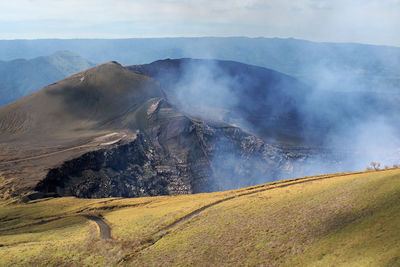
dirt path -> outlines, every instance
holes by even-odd
[[[29,160],[33,160],[37,159],[44,158],[54,155],[62,153],[69,151],[85,148],[91,147],[95,147],[97,145],[89,145],[85,144],[87,145],[82,145],[73,147],[66,149],[53,152],[30,157],[26,157],[26,158],[12,160],[6,161],[1,161],[0,164],[4,164],[21,162]]]
[[[105,140],[108,138],[112,136],[117,135],[117,133],[112,133],[104,136],[101,136],[94,139],[94,141],[91,141],[85,144],[80,145],[53,152],[41,154],[40,155],[17,159],[6,161],[0,161],[0,165],[3,164],[14,163],[21,162],[29,160],[33,160],[43,158],[66,152],[80,149],[89,148],[99,147],[106,146],[114,144],[118,142],[127,135],[125,134],[118,138],[113,140],[108,140],[108,142],[102,142],[100,141]]]
[[[338,174],[326,175],[322,175],[310,177],[299,178],[288,180],[278,181],[271,183],[263,185],[256,186],[249,188],[245,189],[241,192],[232,196],[227,197],[206,205],[202,207],[191,212],[170,224],[152,234],[153,236],[157,235],[161,235],[165,234],[169,230],[179,224],[183,223],[188,220],[207,209],[222,203],[236,198],[253,194],[278,188],[286,187],[292,185],[298,184],[320,180],[337,177],[359,174],[365,172],[353,172],[351,173]]]
[[[90,215],[84,215],[84,217],[92,221],[93,221],[97,224],[99,232],[101,238],[106,240],[110,240],[112,239],[111,234],[111,229],[110,227],[102,218]]]

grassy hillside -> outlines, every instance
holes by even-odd
[[[3,201],[0,207],[0,266],[23,265],[27,266],[38,265],[70,266],[74,263],[85,266],[96,265],[158,266],[173,265],[215,266],[219,265],[318,266],[398,266],[400,262],[400,234],[398,227],[400,220],[400,169],[375,172],[335,174],[283,181],[231,191],[203,194],[130,199],[84,199],[68,198],[46,199],[17,204]],[[102,240],[93,221],[88,220],[82,215],[90,215],[103,219],[111,227],[113,240]]]

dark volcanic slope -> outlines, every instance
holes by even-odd
[[[270,179],[286,166],[287,158],[276,147],[265,144],[262,140],[244,132],[238,128],[227,124],[195,119],[183,114],[170,104],[159,85],[152,78],[131,72],[114,61],[77,74],[40,90],[0,109],[0,192],[4,198],[25,195],[30,198],[41,197],[51,194],[85,197],[98,197],[123,196],[127,197],[212,191],[254,184]]]
[[[231,61],[184,59],[171,60],[167,59],[154,62],[150,64],[126,67],[134,72],[154,77],[167,92],[169,101],[173,102],[184,111],[194,116],[198,116],[209,119],[221,120],[238,125],[247,129],[266,139],[273,138],[285,142],[296,143],[303,142],[301,136],[303,124],[301,109],[310,90],[294,78],[278,72],[264,68]]]
[[[69,51],[60,51],[48,56],[40,57],[28,60],[24,59],[18,59],[10,61],[0,61],[0,106],[7,104],[49,84],[73,74],[86,69],[95,65],[94,63],[83,58]]]

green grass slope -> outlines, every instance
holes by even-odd
[[[129,199],[82,199],[70,198],[44,199],[21,204],[1,203],[0,210],[0,265],[43,266],[91,266],[95,265],[108,266],[222,266],[226,265],[247,266],[398,266],[400,262],[400,232],[398,228],[400,221],[400,170],[394,169],[376,172],[350,173],[317,176],[277,182],[231,191],[202,194]],[[82,215],[91,215],[103,218],[111,228],[112,240],[102,240],[93,221],[89,221]]]

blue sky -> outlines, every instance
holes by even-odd
[[[290,37],[318,41],[355,42],[400,46],[400,0],[279,0],[232,0],[228,1],[212,0],[93,0],[8,0],[0,0],[0,39],[73,38],[117,38],[142,37],[209,36]]]

